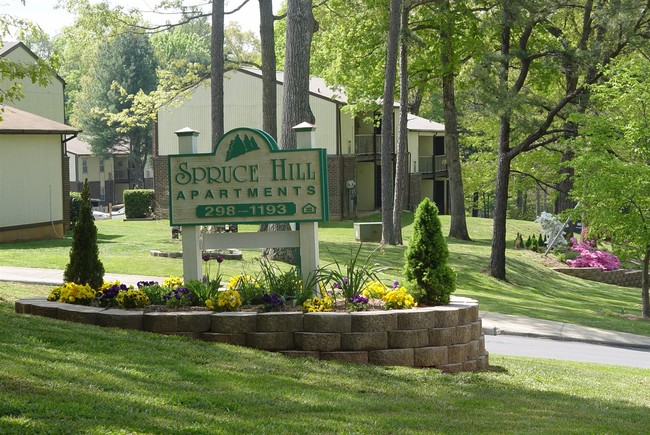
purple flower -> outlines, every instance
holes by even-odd
[[[137,287],[140,289],[143,287],[149,286],[158,285],[158,282],[154,281],[141,281],[137,283]]]
[[[337,282],[335,282],[332,286],[333,289],[342,289],[341,283]]]
[[[399,281],[394,281],[393,285],[393,289],[397,288],[398,286],[399,288]]]
[[[361,295],[355,295],[350,300],[352,304],[366,304],[368,303],[368,299],[365,297]]]
[[[218,255],[216,258],[216,260],[219,264],[220,263],[224,261],[224,257],[222,255]]]
[[[346,277],[344,277],[343,280],[343,285],[346,285],[346,287],[349,283],[349,279]]]
[[[203,253],[202,255],[202,259],[203,261],[208,262],[210,259],[210,254],[206,253]]]

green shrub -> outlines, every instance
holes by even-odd
[[[64,272],[64,281],[83,285],[88,284],[92,289],[99,290],[103,283],[104,267],[99,258],[99,254],[97,242],[97,229],[94,223],[90,198],[90,192],[87,180],[85,180],[81,200],[78,219],[74,227],[72,247],[70,253],[70,260]]]
[[[416,211],[413,226],[413,235],[405,254],[405,276],[410,281],[409,285],[414,295],[420,296],[420,301],[426,304],[445,304],[449,303],[451,293],[455,290],[456,280],[456,272],[447,265],[449,254],[447,244],[442,234],[440,221],[438,217],[438,208],[426,197],[419,205]]]
[[[125,218],[143,218],[151,216],[154,208],[154,203],[155,197],[154,190],[150,189],[139,189],[135,190],[124,190],[123,197],[125,209]]]

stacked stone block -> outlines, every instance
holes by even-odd
[[[22,299],[16,302],[16,313],[31,314],[108,327],[119,327],[156,333],[182,336],[276,352],[289,356],[309,357],[346,363],[438,368],[446,372],[474,371],[488,368],[488,359],[476,300],[453,297],[451,305],[405,310],[383,311],[308,313],[296,312],[277,312],[267,313],[245,312],[229,312],[217,313],[206,311],[149,312],[88,307],[47,301],[41,298]]]

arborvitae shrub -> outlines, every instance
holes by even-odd
[[[81,203],[81,192],[70,192],[69,197],[70,195],[70,219],[73,224],[77,221],[79,215],[79,211]]]
[[[436,205],[426,197],[419,205],[416,211],[413,226],[413,234],[405,254],[405,276],[409,281],[409,286],[419,297],[420,302],[431,305],[448,304],[450,299],[450,294],[455,290],[456,274],[447,264],[449,254],[447,245],[441,230],[441,226]]]
[[[536,237],[532,237],[531,250],[535,252],[537,252],[539,251],[539,247],[538,242]]]
[[[542,234],[540,233],[537,239],[538,245],[539,247],[544,246],[544,240]]]
[[[532,243],[532,238],[533,237],[529,236],[526,241],[525,245],[527,249],[531,249]]]
[[[83,285],[88,284],[92,289],[99,290],[103,283],[104,268],[102,263],[99,259],[99,255],[97,241],[97,229],[94,223],[88,183],[86,178],[84,185],[79,208],[79,214],[73,232],[73,242],[70,254],[70,260],[64,272],[64,282],[71,282]]]
[[[523,249],[525,248],[523,239],[522,235],[518,232],[514,242],[514,248],[517,249]]]

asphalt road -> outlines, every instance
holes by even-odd
[[[585,343],[503,335],[490,336],[485,334],[486,348],[490,354],[531,357],[584,362],[598,363],[650,369],[650,351],[605,346]]]

